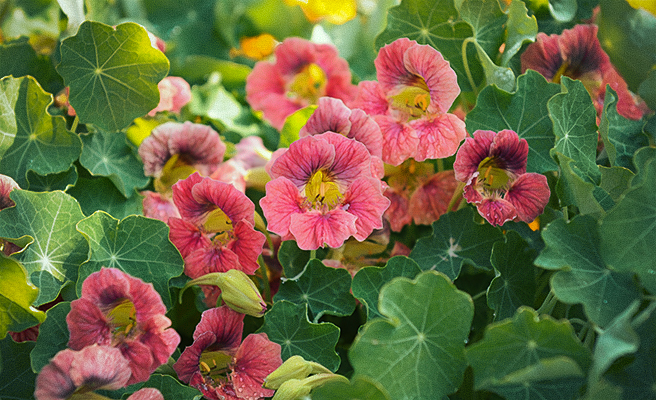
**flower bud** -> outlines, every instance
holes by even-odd
[[[296,355],[289,358],[279,367],[267,376],[264,381],[264,387],[270,389],[279,389],[283,383],[291,379],[298,380],[303,379],[310,375],[313,367],[303,357]]]
[[[232,269],[217,275],[217,285],[221,290],[221,298],[229,307],[238,312],[256,317],[261,317],[266,312],[266,304],[262,298],[260,293],[252,281],[242,270]]]
[[[305,396],[309,394],[312,388],[304,385],[302,380],[296,379],[291,379],[284,382],[276,392],[272,399],[273,400],[296,400],[303,396]]]

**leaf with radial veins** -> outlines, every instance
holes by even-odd
[[[351,276],[347,269],[327,267],[319,259],[312,259],[307,264],[304,271],[299,277],[282,281],[279,290],[274,297],[274,301],[287,300],[297,304],[307,303],[312,316],[315,323],[325,313],[330,315],[345,316],[352,314],[356,305],[354,297],[350,294],[351,282]]]
[[[378,310],[378,299],[381,288],[388,282],[395,278],[400,276],[412,279],[422,271],[414,260],[404,256],[395,256],[390,259],[384,267],[366,267],[359,270],[353,279],[352,286],[353,295],[366,305],[367,309],[367,318],[370,319],[384,316]]]
[[[375,45],[377,49],[400,38],[408,38],[416,41],[420,44],[428,44],[439,51],[455,71],[458,77],[458,83],[462,91],[469,91],[473,90],[468,80],[462,54],[462,45],[465,39],[473,36],[473,31],[470,25],[466,22],[459,20],[458,12],[454,5],[454,0],[404,0],[399,5],[389,9],[387,19],[387,27],[376,37]],[[483,78],[481,66],[476,60],[476,52],[472,45],[467,50],[467,58],[470,65],[471,72],[475,82],[481,82]]]
[[[601,174],[596,163],[596,156],[598,140],[596,121],[596,112],[591,97],[581,81],[568,78],[564,76],[561,82],[562,92],[549,99],[547,106],[550,118],[553,122],[553,131],[556,138],[554,150],[574,160],[578,169],[593,183],[598,184]]]
[[[613,271],[607,268],[600,255],[600,242],[596,219],[580,214],[567,223],[562,219],[555,220],[541,231],[546,247],[535,261],[536,265],[547,269],[560,271],[554,274],[551,280],[552,290],[558,299],[567,303],[582,303],[587,317],[601,327],[606,327],[613,319],[624,311],[632,302],[640,297],[640,290],[634,282],[631,274]]]
[[[511,392],[513,388],[520,393],[524,393],[523,389],[542,387],[541,393],[545,396],[566,378],[573,378],[579,387],[585,382],[580,371],[587,371],[591,361],[590,350],[582,344],[575,335],[573,328],[567,320],[557,321],[547,315],[540,316],[532,309],[522,306],[512,319],[508,319],[488,325],[482,340],[468,347],[465,352],[468,361],[473,369],[475,380],[474,388],[506,393]],[[553,374],[554,370],[569,371],[569,374]],[[553,368],[553,363],[562,368]],[[522,399],[527,397],[512,397]],[[553,395],[545,398],[554,398]]]
[[[70,90],[69,102],[74,108],[81,122],[94,124],[108,131],[118,131],[128,126],[131,121],[146,114],[158,105],[159,99],[158,82],[165,77],[169,69],[169,61],[163,53],[152,46],[146,30],[138,24],[129,22],[118,25],[115,29],[99,22],[85,21],[80,26],[76,35],[63,40],[61,44],[61,61],[56,68]]]
[[[533,263],[535,252],[521,236],[516,231],[508,231],[506,235],[506,242],[496,242],[492,249],[491,262],[494,267],[496,276],[491,282],[487,291],[487,302],[489,307],[495,311],[495,321],[512,317],[518,308],[523,305],[532,306],[535,299],[536,285],[535,269]]]
[[[49,191],[60,190],[65,191],[74,185],[78,178],[77,170],[74,164],[69,170],[63,172],[44,175],[40,175],[32,171],[28,171],[27,178],[28,186],[24,189],[34,191]]]
[[[80,267],[79,277],[77,287],[78,295],[81,291],[82,282],[92,273],[98,271],[103,267],[117,268],[132,276],[152,284],[161,297],[168,310],[171,306],[168,281],[172,278],[180,275],[183,271],[183,260],[175,246],[169,241],[169,228],[164,222],[157,220],[135,215],[129,216],[119,221],[105,212],[98,211],[78,223],[78,230],[88,239],[90,247],[90,259]]]
[[[100,131],[91,134],[80,136],[84,145],[80,158],[80,162],[91,174],[104,176],[108,177],[121,192],[125,198],[129,198],[135,195],[135,189],[142,188],[148,184],[149,178],[144,175],[143,163],[141,161],[128,145],[124,132],[107,133],[109,132]]]
[[[30,239],[25,250],[15,255],[28,272],[31,282],[40,289],[39,296],[35,302],[37,306],[54,300],[67,280],[73,281],[77,280],[79,266],[87,260],[89,247],[87,241],[76,229],[76,224],[85,217],[74,198],[60,191],[38,193],[20,190],[13,190],[9,197],[16,203],[15,207],[5,209],[0,212],[0,237],[10,239]]]
[[[295,304],[289,301],[282,300],[275,303],[264,316],[264,323],[258,332],[265,332],[270,340],[281,345],[281,356],[283,361],[294,355],[299,355],[309,361],[314,361],[335,372],[340,364],[340,358],[335,349],[340,333],[339,327],[327,322],[317,324],[309,322],[307,314],[307,304]]]
[[[459,16],[466,22],[470,24],[474,32],[474,36],[475,40],[490,57],[496,57],[503,41],[504,33],[504,24],[507,18],[501,9],[498,0],[463,0],[458,8]]]
[[[0,79],[0,173],[11,177],[23,188],[28,188],[27,174],[30,170],[42,175],[67,171],[80,154],[82,145],[78,136],[66,129],[66,120],[62,117],[48,114],[47,109],[53,100],[52,95],[45,93],[33,77],[14,78],[10,76]]]
[[[477,130],[490,130],[496,132],[506,129],[510,129],[516,132],[519,137],[527,140],[529,147],[529,151],[527,163],[527,172],[534,172],[541,173],[558,169],[556,163],[551,159],[549,152],[554,146],[553,124],[548,115],[547,102],[550,98],[560,92],[559,85],[547,82],[544,77],[535,71],[529,70],[517,78],[517,88],[515,92],[510,93],[493,86],[487,86],[480,92],[474,109],[466,115],[467,130],[472,133]]]
[[[32,304],[36,299],[38,295],[38,289],[27,282],[27,275],[25,269],[15,260],[0,253],[0,339],[5,337],[8,331],[19,332],[43,322],[46,314],[32,307]]]
[[[617,271],[625,271],[637,274],[645,288],[656,295],[656,259],[653,252],[656,247],[656,196],[654,196],[654,187],[656,187],[656,159],[652,159],[642,166],[635,179],[638,183],[629,188],[614,208],[609,211],[602,219],[599,230],[600,234],[600,249],[601,257],[609,267]],[[637,154],[650,149],[640,150]]]
[[[439,220],[433,223],[433,232],[431,236],[419,239],[411,252],[410,256],[419,266],[423,270],[436,270],[444,273],[451,279],[455,280],[460,273],[463,263],[468,263],[480,268],[491,269],[490,254],[495,242],[504,240],[501,230],[488,224],[477,224],[473,218],[473,209],[468,206],[456,212],[451,212],[441,216]]]
[[[385,318],[369,320],[360,330],[349,351],[349,359],[355,371],[355,376],[362,375],[370,377],[387,389],[392,399],[439,399],[443,396],[456,391],[462,382],[467,365],[464,354],[464,346],[469,333],[474,311],[473,303],[469,295],[458,290],[445,275],[434,271],[424,271],[412,281],[406,278],[396,278],[382,288],[378,308]]]

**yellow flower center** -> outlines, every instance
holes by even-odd
[[[210,378],[224,377],[232,358],[231,356],[219,351],[203,351],[201,354],[199,364],[199,368],[203,375]]]
[[[325,205],[331,208],[340,203],[343,197],[338,186],[325,171],[320,170],[315,172],[306,185],[305,190],[305,195],[313,208],[318,208]]]
[[[129,299],[120,299],[108,314],[109,320],[115,336],[127,336],[136,325],[136,310],[134,305]]]
[[[222,245],[226,245],[232,238],[231,234],[233,227],[231,219],[219,207],[208,214],[207,218],[203,225],[204,230],[207,232],[216,233],[212,240],[215,244]]]
[[[296,74],[289,88],[289,93],[291,97],[299,97],[309,101],[310,104],[317,104],[318,98],[324,95],[327,79],[326,75],[322,68],[316,64],[312,63],[304,67],[300,72]]]
[[[390,98],[391,107],[395,109],[408,114],[412,117],[418,118],[425,114],[430,104],[430,92],[424,79],[417,76],[413,85],[404,87]]]
[[[505,189],[510,178],[505,170],[497,166],[493,157],[486,157],[479,165],[477,171],[479,172],[478,181],[483,184],[483,187],[490,190]]]
[[[178,180],[185,179],[197,170],[194,167],[188,163],[178,154],[174,154],[166,163],[162,169],[161,175],[154,183],[155,189],[160,193],[165,193],[170,191],[172,185],[178,182]]]

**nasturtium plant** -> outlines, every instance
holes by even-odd
[[[0,14],[0,365],[0,397],[20,400],[165,398],[426,400],[633,399],[654,397],[656,293],[656,191],[656,16],[652,2],[637,0],[464,0],[298,1],[262,0],[118,2],[64,0],[3,2]]]

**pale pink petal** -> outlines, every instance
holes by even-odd
[[[266,241],[265,235],[254,229],[253,225],[245,220],[241,220],[234,226],[233,233],[235,240],[231,241],[228,246],[239,258],[239,262],[241,266],[239,269],[249,275],[253,274],[260,268],[257,259],[262,252],[263,246]]]
[[[175,113],[179,113],[182,107],[188,103],[191,99],[191,92],[190,85],[182,78],[178,77],[168,76],[161,80],[158,84],[158,88],[160,95],[160,101],[156,108],[152,110],[147,114],[150,116],[155,116],[157,112],[164,111],[171,111]]]
[[[400,232],[404,226],[410,224],[412,221],[412,217],[409,212],[409,195],[407,191],[400,191],[397,189],[389,186],[384,193],[387,198],[390,199],[390,205],[383,215],[389,221],[391,230],[395,232]]]
[[[494,157],[494,161],[497,167],[516,175],[524,174],[526,171],[526,166],[529,148],[526,139],[519,139],[518,134],[511,130],[501,130],[494,138],[489,150],[489,156]]]
[[[5,175],[0,174],[0,210],[9,207],[13,207],[15,204],[13,200],[9,196],[10,192],[15,189],[20,189],[19,185],[10,177]]]
[[[354,140],[332,132],[327,132],[313,137],[324,140],[334,147],[334,160],[328,170],[334,177],[335,182],[339,185],[349,184],[359,177],[364,176],[371,172],[371,155],[363,144]],[[313,153],[307,153],[306,158]],[[306,140],[305,138],[300,140]]]
[[[160,220],[166,223],[168,223],[170,217],[178,217],[180,216],[176,206],[171,198],[166,197],[159,193],[150,191],[144,191],[140,193],[144,196],[143,203],[143,213],[146,217]]]
[[[383,135],[383,156],[382,158],[384,162],[393,165],[399,165],[407,159],[415,156],[419,143],[419,139],[416,131],[408,125],[397,122],[393,118],[385,116],[375,116],[374,118],[380,127]]]
[[[125,386],[130,376],[128,365],[128,360],[122,355],[120,350],[112,347],[106,346],[93,345],[84,348],[75,355],[71,361],[69,373],[72,380],[77,387],[84,385],[94,390],[98,389],[115,390]]]
[[[286,96],[287,95],[271,94],[261,101],[261,106],[253,109],[262,111],[265,120],[270,123],[271,126],[278,130],[282,130],[287,117],[299,110],[310,105],[310,102],[302,98],[291,99]]]
[[[235,356],[235,363],[231,377],[234,387],[241,398],[247,399],[251,398],[256,399],[273,396],[275,390],[265,389],[262,387],[265,378],[282,364],[281,353],[281,346],[269,340],[266,333],[261,333],[257,334],[251,334],[246,337],[240,347]]]
[[[349,118],[351,125],[349,132],[346,136],[364,144],[371,155],[381,158],[382,156],[382,144],[383,140],[381,130],[377,123],[368,115],[363,110],[357,109],[352,110]]]
[[[387,115],[389,110],[389,105],[385,93],[379,83],[375,81],[361,81],[358,85],[358,93],[355,100],[347,105],[353,109],[361,109],[370,116],[381,115]]]
[[[299,193],[298,188],[288,179],[284,177],[280,177],[271,181],[266,184],[266,195],[259,201],[268,224],[267,228],[268,230],[284,237],[289,234],[290,220],[292,215],[304,212],[302,205],[305,200]]]
[[[383,226],[382,217],[384,212],[390,205],[390,200],[381,194],[380,187],[373,178],[360,178],[353,182],[345,196],[343,202],[347,211],[357,217],[356,224],[357,232],[353,235],[357,241],[363,241],[371,234],[374,229],[381,229]]]
[[[429,225],[446,212],[450,201],[458,185],[458,181],[456,181],[453,170],[448,170],[437,173],[417,188],[410,198],[409,208],[415,224]]]
[[[391,43],[384,46],[379,50],[379,53],[374,62],[376,68],[378,81],[384,90],[387,91],[394,89],[397,85],[409,85],[415,82],[418,77],[407,70],[404,61],[404,54],[410,47],[418,45],[416,41],[405,38],[400,38]]]
[[[164,400],[163,396],[159,390],[155,388],[142,388],[129,396],[126,400]]]
[[[315,250],[326,245],[332,248],[338,248],[351,236],[357,233],[356,223],[357,217],[354,215],[340,209],[335,209],[324,214],[319,211],[314,210],[303,213],[295,214],[291,215],[289,229],[296,239],[298,247],[303,250]]]
[[[279,74],[275,65],[269,62],[257,62],[247,77],[246,82],[246,99],[253,109],[261,110],[263,101],[271,94],[285,95],[285,81]]]
[[[423,78],[429,90],[430,96],[430,103],[427,111],[430,114],[441,113],[446,113],[460,93],[460,89],[457,83],[457,76],[454,70],[450,66],[449,62],[444,60],[440,52],[428,45],[415,45],[408,48],[405,52],[403,61],[406,69],[410,73]]]
[[[308,136],[292,143],[287,151],[281,154],[275,161],[271,167],[270,174],[273,179],[283,176],[287,178],[298,187],[304,186],[316,171],[327,170],[333,165],[336,155],[334,146],[327,141],[322,139],[318,136]]]
[[[58,352],[50,362],[42,368],[36,379],[36,389],[34,394],[35,400],[64,400],[69,398],[77,388],[75,384],[70,377],[69,373],[73,359],[78,352],[68,349],[66,349]]]
[[[349,119],[351,111],[342,100],[329,97],[323,97],[318,100],[318,107],[310,117],[305,125],[301,129],[299,133],[301,138],[306,136],[324,133],[329,131],[346,135],[349,131],[351,126]]]
[[[455,154],[461,142],[467,135],[464,122],[452,114],[443,114],[438,117],[430,119],[420,119],[410,122],[410,126],[415,129],[419,139],[419,143],[414,158],[418,161],[423,161],[427,159],[432,159],[445,158]]]
[[[261,137],[257,136],[249,136],[240,140],[240,142],[235,145],[236,155],[230,159],[242,165],[246,170],[258,167],[264,167],[273,154],[264,145]]]
[[[520,176],[513,182],[510,189],[503,198],[509,202],[514,206],[517,211],[517,215],[519,220],[529,223],[542,213],[549,200],[550,194],[550,190],[545,176],[537,173],[528,173]]]
[[[455,172],[456,179],[462,182],[467,182],[478,169],[481,162],[490,155],[490,148],[496,134],[494,131],[479,130],[474,133],[474,138],[470,137],[466,138],[464,143],[457,152],[453,168]]]
[[[477,205],[478,213],[484,218],[493,226],[501,226],[506,222],[514,220],[517,216],[516,208],[508,201],[500,198],[486,198]]]
[[[169,238],[180,252],[183,258],[187,257],[190,254],[198,249],[210,246],[211,244],[211,240],[199,230],[197,226],[181,219],[171,217],[168,222],[170,230],[169,233]]]

